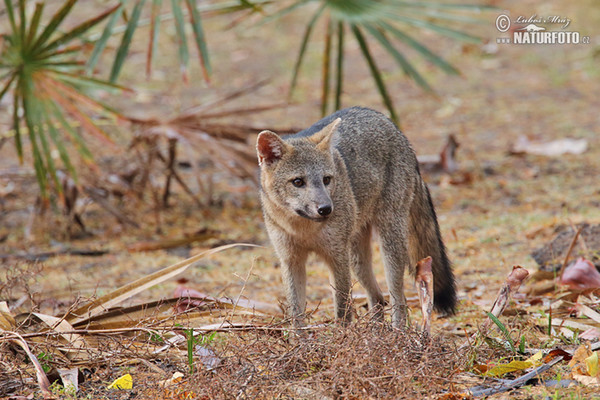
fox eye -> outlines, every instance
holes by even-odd
[[[294,186],[299,188],[304,186],[305,184],[304,180],[301,178],[296,178],[291,181]]]
[[[325,185],[329,185],[331,181],[332,178],[329,176],[325,176],[323,179],[323,184]]]

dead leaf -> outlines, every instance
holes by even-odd
[[[590,356],[585,359],[588,374],[593,377],[598,377],[600,372],[600,370],[598,364],[598,352],[593,352]]]
[[[453,134],[449,134],[446,142],[439,154],[429,155],[418,155],[417,158],[421,170],[428,172],[438,172],[442,171],[448,173],[455,172],[458,168],[458,164],[456,160],[456,152],[460,145]]]
[[[262,313],[278,316],[283,316],[283,313],[279,305],[256,301],[248,299],[237,299],[237,302],[227,298],[216,298],[190,288],[180,285],[175,290],[173,294],[181,299],[178,305],[178,311],[184,311],[191,307],[199,307],[204,305],[209,302],[223,303],[233,305],[250,310],[255,310]]]
[[[526,369],[534,366],[534,362],[528,360],[526,361],[513,360],[509,363],[503,364],[499,364],[491,368],[483,374],[486,376],[495,377],[499,377],[509,373],[518,371]]]
[[[600,385],[600,381],[598,378],[589,376],[590,375],[585,375],[573,373],[572,376],[574,380],[585,386],[590,386],[592,387]]]
[[[510,153],[516,155],[527,154],[547,156],[557,156],[567,154],[582,154],[588,149],[588,141],[584,139],[573,139],[567,138],[546,142],[532,142],[525,136],[520,136],[515,144],[510,148]]]
[[[416,283],[423,316],[423,333],[429,335],[430,331],[433,305],[433,285],[432,262],[432,258],[429,256],[417,262],[416,271]]]
[[[209,372],[214,369],[221,363],[221,359],[217,357],[215,353],[211,350],[198,344],[195,348],[194,353],[206,368]]]
[[[10,335],[14,335],[15,338],[8,339],[19,346],[23,349],[34,366],[36,373],[38,384],[45,398],[53,398],[52,393],[50,390],[50,383],[42,367],[37,358],[31,351],[27,343],[18,333],[14,332],[6,332]]]
[[[73,368],[69,369],[57,369],[66,392],[69,393],[74,393],[78,392],[78,382],[79,372],[78,368]]]
[[[593,263],[586,259],[580,257],[573,263],[566,267],[559,282],[560,284],[568,287],[573,290],[580,290],[600,288],[600,274]]]
[[[72,324],[77,323],[99,314],[104,311],[125,300],[149,288],[183,272],[191,265],[203,258],[227,249],[239,246],[257,247],[257,245],[240,243],[235,243],[222,246],[208,250],[189,258],[167,267],[147,276],[143,277],[78,308],[67,315],[65,319]]]
[[[130,374],[126,374],[116,379],[107,387],[108,389],[127,390],[132,389],[133,387],[133,379],[131,375]]]
[[[10,310],[6,301],[2,301],[0,304],[0,330],[4,330],[9,331],[14,330],[16,325],[15,320]]]
[[[559,356],[561,356],[565,361],[569,361],[571,360],[573,356],[569,353],[563,350],[563,349],[558,348],[552,350],[547,354],[544,356],[542,361],[545,363],[548,363]]]
[[[36,317],[54,331],[60,333],[62,338],[71,346],[65,350],[68,352],[82,353],[78,356],[85,355],[81,350],[87,347],[86,344],[85,339],[82,335],[71,333],[74,329],[72,325],[67,322],[66,320],[45,314],[39,313],[32,313],[31,315]]]
[[[167,387],[175,385],[182,382],[182,378],[185,376],[180,372],[178,371],[173,374],[171,378],[161,381],[158,382],[158,385],[162,387]]]
[[[586,330],[578,336],[581,339],[592,341],[595,341],[600,338],[600,329],[593,327]]]
[[[587,345],[584,344],[578,347],[575,351],[572,358],[567,366],[571,367],[573,375],[589,375],[587,369],[586,362],[585,360],[592,355],[592,352]]]

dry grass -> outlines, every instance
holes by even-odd
[[[438,391],[437,388],[451,384],[461,362],[452,342],[441,337],[434,338],[431,343],[424,345],[419,333],[412,331],[401,332],[387,326],[360,321],[349,328],[333,326],[310,333],[305,337],[289,339],[286,335],[268,336],[258,332],[228,337],[219,350],[223,357],[222,365],[213,373],[203,371],[190,379],[190,383],[197,388],[204,388],[200,393],[211,398],[303,398],[422,398]]]
[[[103,338],[104,345],[98,348],[105,352],[118,353],[118,357],[100,358],[81,369],[89,380],[81,384],[78,398],[124,398],[117,392],[106,389],[106,385],[116,377],[128,372],[134,376],[134,388],[130,396],[135,394],[144,398],[159,398],[168,393],[188,393],[191,398],[229,399],[234,398],[258,399],[277,398],[377,398],[386,399],[409,398],[423,398],[451,390],[458,374],[465,365],[465,357],[457,352],[453,340],[439,336],[425,340],[414,330],[398,331],[387,325],[372,324],[361,321],[347,328],[331,325],[298,337],[286,330],[275,329],[271,331],[260,330],[220,334],[205,346],[221,360],[217,368],[209,370],[199,361],[195,361],[196,371],[190,376],[186,359],[179,357],[152,356],[143,348],[131,349],[126,338],[111,341],[108,337]],[[16,367],[26,361],[23,356],[11,357],[9,346],[0,346],[0,361],[6,381],[19,382],[23,385],[17,389],[17,393],[27,393],[26,387],[34,388],[30,374]],[[159,382],[170,377],[174,371],[185,372],[185,378],[180,384],[166,388],[161,387]],[[35,350],[40,354],[53,342],[49,340]],[[2,393],[6,395],[17,388],[4,385]],[[53,363],[61,364],[66,360],[54,360]]]

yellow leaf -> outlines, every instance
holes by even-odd
[[[523,370],[532,367],[534,364],[534,362],[528,360],[526,361],[520,361],[514,360],[507,364],[500,364],[494,367],[487,371],[484,375],[489,376],[496,377],[504,375],[508,373]]]
[[[530,362],[535,365],[539,364],[543,357],[543,353],[541,350],[539,351],[526,360],[526,362]]]
[[[572,374],[587,375],[586,359],[592,355],[591,349],[590,351],[588,347],[584,346],[586,345],[582,345],[576,349],[571,360],[568,365],[572,368]]]
[[[126,374],[116,379],[112,384],[108,386],[108,389],[132,389],[133,385],[133,380],[131,375],[130,374]]]
[[[598,364],[599,362],[598,356],[598,352],[593,352],[590,356],[585,359],[585,361],[587,369],[588,374],[592,377],[594,377],[598,376],[599,368]]]

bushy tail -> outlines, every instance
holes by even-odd
[[[409,242],[409,251],[411,266],[415,265],[420,260],[428,256],[433,257],[432,268],[434,284],[434,306],[437,311],[450,314],[454,313],[457,300],[455,279],[440,232],[435,211],[428,188],[424,182],[420,180],[411,206],[410,215]]]

